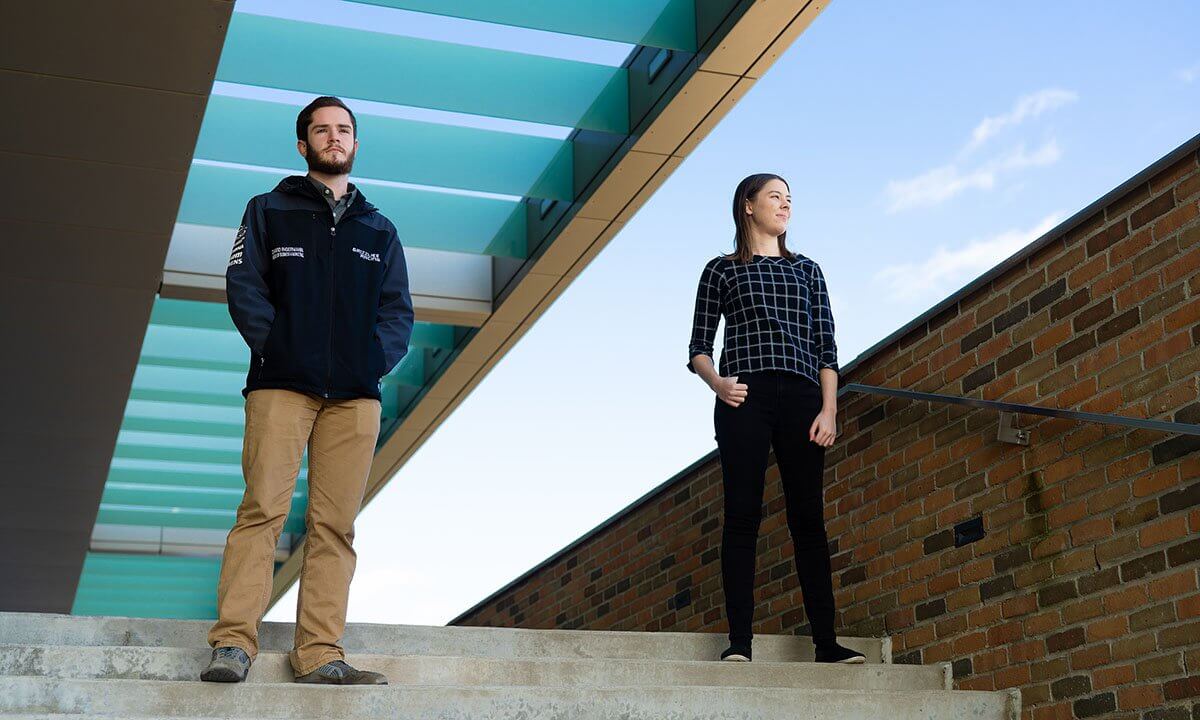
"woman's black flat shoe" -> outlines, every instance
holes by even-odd
[[[721,661],[744,662],[752,662],[751,651],[749,647],[731,646],[723,652],[720,657]]]
[[[865,656],[861,653],[844,647],[835,642],[830,644],[824,644],[816,646],[815,655],[816,662],[823,663],[860,664],[865,663]]]

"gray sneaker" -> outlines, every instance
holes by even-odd
[[[313,671],[295,678],[295,682],[302,683],[340,685],[388,685],[387,680],[385,676],[379,673],[355,669],[343,660],[338,660],[324,664]]]
[[[249,656],[240,648],[227,646],[215,648],[212,653],[212,657],[206,669],[201,672],[200,679],[206,682],[223,682],[228,683],[241,682],[245,680],[251,663]]]

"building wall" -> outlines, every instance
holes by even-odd
[[[1028,447],[998,442],[995,411],[853,394],[841,398],[839,440],[826,456],[826,509],[842,634],[891,636],[897,663],[953,662],[957,688],[970,689],[1022,688],[1026,718],[1138,718],[1166,720],[1200,717],[1200,437],[1023,415],[1019,422],[1031,433]],[[1047,236],[1036,250],[966,290],[910,329],[878,346],[843,372],[843,381],[1200,424],[1200,136]],[[559,628],[725,632],[719,568],[722,478],[714,453],[458,619],[456,624]],[[771,465],[759,551],[757,633],[803,633],[808,630],[793,568],[777,468]],[[987,530],[983,539],[955,548],[953,525],[978,515]]]

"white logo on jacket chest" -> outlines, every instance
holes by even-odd
[[[271,253],[272,260],[289,257],[304,258],[305,256],[303,247],[289,246],[272,248]]]
[[[370,253],[356,247],[350,249],[364,260],[374,262],[379,262],[381,261],[379,253]]]

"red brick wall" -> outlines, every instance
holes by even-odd
[[[1200,437],[1021,415],[1031,436],[1028,448],[996,441],[997,413],[986,410],[854,394],[841,400],[841,437],[827,456],[826,501],[841,633],[892,636],[896,662],[953,662],[959,689],[1022,688],[1026,718],[1200,718],[1200,648]],[[1200,137],[1100,202],[1019,262],[954,299],[948,306],[846,369],[843,381],[1200,424]],[[463,616],[455,623],[530,627],[724,632],[718,552],[720,536],[720,468],[712,455]],[[771,466],[759,554],[757,632],[807,632],[802,603],[793,570],[777,470]],[[981,515],[987,535],[977,542],[954,548],[953,525]]]

